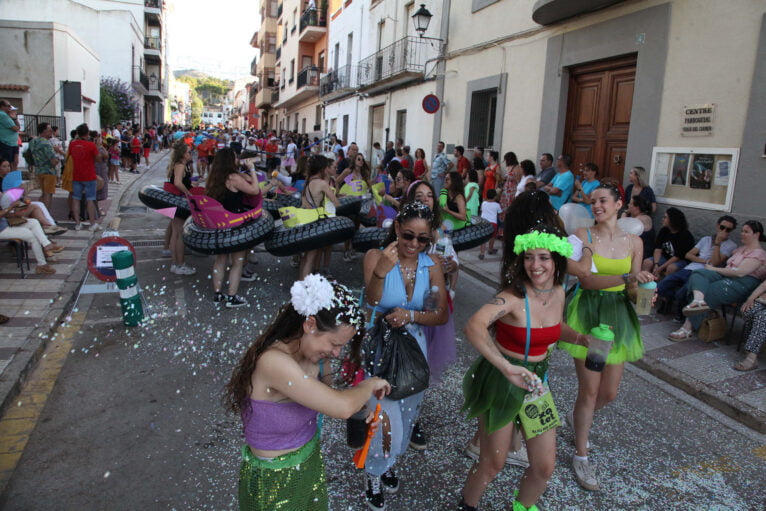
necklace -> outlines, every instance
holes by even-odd
[[[547,306],[549,301],[550,295],[555,288],[555,286],[548,289],[538,289],[533,286],[530,286],[537,298],[542,300],[542,305]],[[542,298],[541,295],[546,295]]]
[[[416,278],[417,272],[417,268],[412,268],[401,265],[399,266],[406,285],[409,281],[410,284],[414,284]]]

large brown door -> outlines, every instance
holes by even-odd
[[[564,143],[564,152],[572,155],[574,161],[572,169],[579,172],[580,167],[587,162],[597,163],[600,177],[612,177],[622,184],[625,168],[625,161],[633,97],[636,67],[636,56],[632,55],[577,66],[569,69],[570,77]]]

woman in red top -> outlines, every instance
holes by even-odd
[[[131,144],[131,148],[132,158],[130,166],[130,172],[138,174],[137,166],[140,164],[141,153],[142,147],[142,141],[139,135],[139,130],[133,130],[132,133]]]
[[[426,156],[424,151],[421,147],[415,150],[415,160],[413,168],[414,175],[417,180],[421,180],[430,181],[430,174],[428,171],[428,166],[426,162]]]
[[[463,382],[465,402],[463,409],[469,411],[469,417],[479,417],[481,455],[469,472],[462,494],[461,510],[476,510],[483,493],[505,464],[511,441],[511,428],[519,421],[522,404],[526,395],[549,396],[546,386],[549,348],[560,339],[573,343],[588,344],[587,338],[561,322],[565,304],[565,294],[562,285],[572,247],[557,227],[541,226],[529,233],[515,237],[513,253],[519,254],[506,276],[503,290],[469,319],[465,331],[470,342],[481,355],[467,372]],[[529,510],[538,510],[535,504],[544,491],[555,466],[556,442],[556,426],[560,423],[554,407],[544,407],[550,411],[550,429],[538,434],[525,431],[530,464],[521,480],[515,500]],[[490,334],[494,326],[495,338]],[[527,348],[527,331],[530,336]]]
[[[488,165],[484,172],[484,176],[482,190],[482,197],[485,201],[487,198],[487,192],[491,189],[497,189],[499,184],[502,180],[502,177],[499,164],[497,161],[499,157],[499,153],[496,151],[489,151],[488,160]]]

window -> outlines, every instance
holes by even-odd
[[[406,32],[402,36],[410,36],[415,35],[414,28],[414,24],[412,21],[412,17],[414,13],[414,2],[410,2],[404,6],[404,19],[408,21],[405,25],[406,27]]]
[[[270,33],[267,36],[267,49],[266,51],[270,53],[274,53],[276,50],[276,34]]]
[[[295,59],[292,59],[290,63],[290,75],[289,82],[292,83],[294,79],[295,71]]]
[[[316,106],[315,118],[315,122],[316,126],[321,124],[322,116],[322,108],[321,104]],[[317,131],[320,128],[316,128]]]
[[[349,70],[352,63],[352,55],[353,37],[353,33],[349,33],[347,37],[346,64]]]
[[[470,147],[494,147],[495,140],[495,127],[497,104],[497,88],[472,92],[471,101],[469,128],[467,145]]]
[[[294,118],[294,131],[298,131],[299,118],[299,114],[297,113],[295,113]]]
[[[336,43],[334,49],[334,55],[333,57],[334,61],[334,65],[333,70],[337,72],[339,65],[339,60],[340,48],[339,43]]]
[[[318,67],[320,72],[324,72],[325,70],[325,51],[321,51],[319,54],[318,59]]]
[[[275,18],[277,17],[278,9],[278,5],[277,0],[270,0],[269,3],[269,16]]]
[[[306,128],[306,118],[303,118],[301,121],[301,133],[307,133]]]
[[[398,110],[396,113],[396,138],[400,138],[406,142],[406,124],[407,110]]]
[[[345,144],[348,144],[349,121],[349,115],[344,115],[343,118],[343,128],[342,139]]]

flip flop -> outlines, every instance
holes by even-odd
[[[739,362],[735,365],[733,367],[734,370],[745,372],[754,370],[758,368],[758,364],[757,360],[751,361],[747,359],[743,359],[743,360]]]
[[[679,329],[675,331],[668,335],[668,339],[675,342],[685,341],[691,339],[693,335],[692,331],[688,330],[684,327],[680,327]]]

